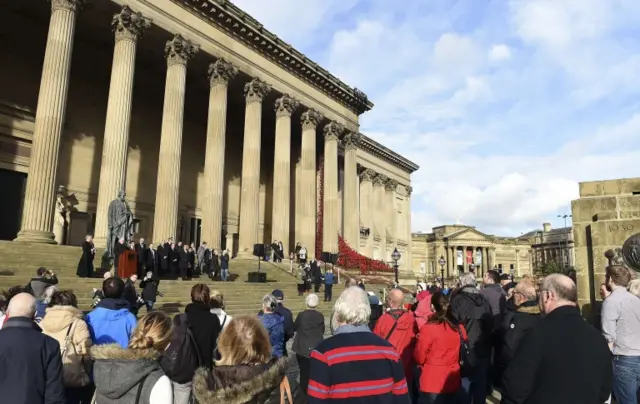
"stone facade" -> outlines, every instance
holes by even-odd
[[[532,275],[532,263],[531,244],[529,240],[521,238],[499,237],[482,233],[472,226],[456,225],[446,225],[433,228],[433,233],[413,233],[412,238],[412,249],[413,271],[416,276],[429,279],[440,278],[443,270],[445,279],[454,279],[462,272],[468,272],[472,267],[478,277],[482,276],[488,269],[495,269],[504,273],[511,274],[517,278],[527,275]],[[445,265],[441,266],[439,262],[441,256],[445,261]]]
[[[565,227],[556,229],[552,229],[550,223],[544,223],[541,230],[534,230],[523,235],[519,238],[528,238],[531,240],[532,258],[534,271],[539,272],[546,266],[552,264],[559,269],[564,269],[573,268],[575,262],[573,232],[571,227]]]
[[[78,244],[86,233],[95,233],[97,245],[103,244],[106,233],[106,207],[119,189],[124,189],[135,217],[135,236],[158,242],[170,236],[196,242],[205,240],[214,246],[248,253],[253,244],[278,239],[291,249],[298,240],[313,251],[317,215],[316,184],[318,161],[324,159],[324,247],[335,251],[338,232],[364,254],[386,259],[396,246],[403,253],[403,269],[411,264],[410,209],[410,175],[418,166],[358,132],[358,116],[373,107],[364,93],[342,82],[271,33],[229,1],[158,0],[151,3],[143,0],[96,2],[85,8],[85,0],[38,1],[26,7],[21,0],[9,0],[1,5],[0,23],[4,28],[0,69],[0,175],[7,192],[1,213],[8,229],[1,237],[31,242],[53,242],[56,190],[60,184],[66,189],[69,207],[64,243]],[[384,180],[371,192],[361,173],[366,171]]]
[[[575,243],[575,268],[577,273],[578,295],[579,303],[585,317],[592,319],[599,313],[599,285],[604,282],[606,268],[609,262],[605,255],[607,251],[621,248],[626,240],[632,236],[640,233],[640,178],[622,179],[580,183],[580,198],[572,202],[573,235]]]

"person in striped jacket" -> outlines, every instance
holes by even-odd
[[[382,338],[372,333],[367,325],[371,311],[367,292],[356,286],[344,290],[336,302],[332,314],[332,323],[335,328],[334,335],[320,343],[312,352],[310,358],[310,377],[308,389],[308,404],[314,404],[336,402],[394,404],[409,404],[410,400],[402,364],[399,356],[391,344]]]

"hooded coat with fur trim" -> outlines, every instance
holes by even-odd
[[[109,404],[113,403],[124,404],[136,404],[136,396],[141,383],[143,382],[139,404],[156,404],[151,402],[151,393],[159,379],[165,376],[159,365],[158,359],[159,353],[152,349],[142,349],[138,350],[121,348],[118,344],[109,344],[91,347],[91,355],[94,360],[93,374],[96,387],[96,404]]]
[[[281,358],[262,365],[255,365],[217,366],[211,370],[202,367],[196,371],[193,381],[193,393],[198,404],[280,404],[280,384],[286,374],[288,363],[287,358]],[[298,390],[294,388],[294,383],[290,381],[294,402],[298,402],[300,395]]]
[[[504,370],[511,361],[520,342],[526,332],[537,325],[541,318],[541,313],[537,301],[527,301],[516,307],[510,299],[507,303],[507,311],[499,328],[500,345],[497,354],[497,368]]]

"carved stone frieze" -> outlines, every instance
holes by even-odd
[[[135,12],[125,5],[122,8],[120,12],[113,15],[111,26],[115,36],[115,41],[124,40],[134,41],[138,38],[142,36],[144,30],[151,26],[151,20],[145,17],[139,12]]]
[[[315,130],[318,124],[323,118],[320,113],[313,109],[310,109],[302,113],[301,118],[302,130],[304,131],[310,129]]]
[[[199,51],[199,46],[184,38],[180,35],[176,34],[173,39],[167,42],[165,46],[165,56],[168,66],[177,64],[186,65],[189,60]]]
[[[299,104],[297,100],[292,97],[288,95],[284,95],[275,101],[275,111],[277,117],[284,116],[290,116],[298,108]]]
[[[69,11],[74,12],[78,11],[86,2],[86,0],[51,0],[52,11],[61,10]]]
[[[272,87],[260,79],[256,78],[246,84],[244,89],[246,101],[247,105],[254,102],[262,102],[263,98],[271,91]]]
[[[338,140],[343,132],[345,127],[337,122],[333,121],[324,126],[323,130],[325,141],[334,140]]]
[[[359,133],[353,132],[351,132],[346,134],[343,138],[343,144],[345,149],[348,150],[352,149],[356,149],[362,137]]]
[[[384,185],[385,185],[385,189],[388,191],[396,191],[398,184],[399,183],[395,180],[391,179],[387,179],[387,180]]]
[[[375,176],[376,176],[376,172],[374,170],[370,169],[365,169],[365,170],[361,172],[359,176],[360,176],[361,181],[372,181]]]
[[[208,76],[210,83],[212,87],[220,84],[227,85],[230,80],[238,73],[238,69],[230,63],[224,59],[220,58],[215,62],[209,65]]]

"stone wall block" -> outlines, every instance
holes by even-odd
[[[616,211],[617,205],[616,197],[610,197],[587,198],[579,200],[573,205],[572,209],[573,221],[580,222],[592,221],[594,215],[599,213]]]

